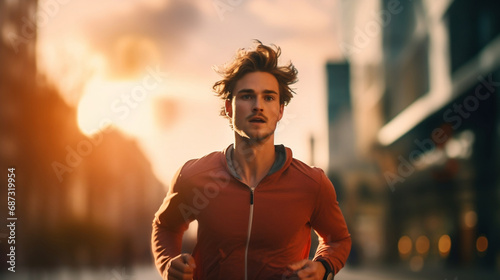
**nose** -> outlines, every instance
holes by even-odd
[[[252,111],[255,112],[262,112],[263,110],[263,106],[262,108],[263,101],[261,97],[258,97],[254,99],[255,101],[254,100]]]

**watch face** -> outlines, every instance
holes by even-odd
[[[327,280],[333,280],[334,278],[333,277],[333,273],[329,273],[327,277]]]

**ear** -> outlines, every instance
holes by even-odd
[[[280,104],[279,115],[278,120],[279,122],[282,118],[284,113],[284,104]]]
[[[226,116],[230,118],[232,118],[232,104],[231,99],[226,99],[225,102],[225,108]]]

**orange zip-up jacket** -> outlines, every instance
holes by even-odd
[[[285,279],[288,265],[308,258],[311,243],[310,234],[312,227],[319,236],[319,244],[313,260],[322,260],[335,274],[343,267],[350,252],[351,240],[345,221],[338,204],[333,186],[321,169],[311,167],[292,157],[292,150],[281,145],[276,146],[276,160],[268,175],[253,189],[240,181],[228,156],[233,148],[231,144],[225,151],[212,153],[199,159],[188,161],[178,172],[174,178],[164,202],[156,214],[153,222],[152,247],[156,265],[163,278],[167,279],[167,269],[170,260],[181,253],[181,245],[182,237],[190,222],[196,219],[198,223],[197,243],[192,254],[196,263],[194,279]]]

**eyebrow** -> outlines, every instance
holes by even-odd
[[[256,92],[252,89],[242,89],[238,91],[237,94],[244,93],[254,93]],[[273,90],[266,90],[268,89],[262,91],[264,92],[262,93],[267,94],[277,94],[275,95],[279,94],[275,91]]]

